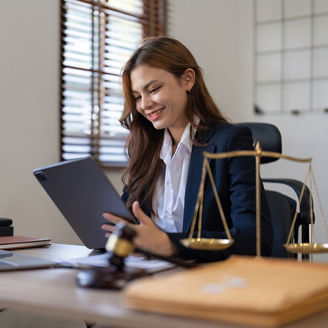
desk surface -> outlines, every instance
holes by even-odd
[[[125,305],[121,292],[104,290],[86,289],[77,286],[75,282],[77,270],[56,268],[41,270],[31,270],[0,273],[0,308],[12,308],[13,310],[58,317],[81,320],[117,327],[153,327],[206,328],[241,327],[228,324],[148,313],[128,309]],[[85,256],[91,251],[82,246],[54,244],[49,247],[19,250],[19,252],[55,260]],[[328,317],[328,310],[287,326],[293,328],[313,327],[320,328],[327,327]]]

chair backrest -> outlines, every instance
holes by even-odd
[[[283,246],[287,240],[296,208],[296,201],[288,196],[276,191],[266,189],[266,195],[270,211],[273,227],[273,244],[272,257],[296,257],[287,252]],[[281,135],[279,129],[272,124],[259,122],[247,122],[238,124],[247,127],[251,130],[254,142],[259,141],[262,150],[271,151],[281,153],[282,149]],[[310,190],[306,187],[300,206],[300,210],[298,214],[294,230],[292,234],[291,242],[298,242],[298,235],[299,227],[301,227],[301,242],[309,242],[310,207]],[[299,199],[303,185],[300,181],[292,179],[270,178],[272,179],[261,179],[265,182],[276,183],[286,185],[292,188]],[[277,158],[261,157],[261,163],[268,163],[277,160]],[[303,256],[305,259],[307,256]]]
[[[271,217],[273,225],[273,240],[272,257],[293,257],[293,255],[287,252],[283,245],[286,243],[289,233],[296,207],[296,201],[283,194],[276,191],[266,190],[266,195],[269,207]],[[294,233],[291,239],[294,240]]]
[[[254,142],[259,141],[262,150],[275,152],[282,153],[282,148],[281,135],[279,129],[274,125],[269,123],[251,122],[244,123],[239,123],[239,125],[246,126],[251,130]],[[272,162],[277,160],[277,158],[267,157],[261,157],[261,163],[267,163]]]

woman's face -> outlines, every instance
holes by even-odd
[[[140,65],[133,69],[130,76],[131,80],[133,98],[135,98],[137,111],[150,121],[156,129],[161,129],[168,128],[173,136],[180,132],[182,133],[188,121],[185,112],[187,100],[187,95],[186,91],[190,89],[190,85],[185,77],[186,71],[178,80],[174,75],[167,71],[147,65]]]

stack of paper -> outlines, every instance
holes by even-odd
[[[306,316],[328,307],[328,265],[322,264],[301,263],[294,260],[285,260],[245,257],[233,257],[226,261],[210,264],[190,270],[139,280],[129,285],[125,293],[127,304],[133,308],[155,312],[236,323],[264,326],[277,326]]]

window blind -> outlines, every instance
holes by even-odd
[[[61,117],[60,125],[61,131],[61,160],[67,160],[91,155],[98,160],[103,167],[123,167],[127,165],[127,160],[124,147],[128,131],[122,127],[118,121],[123,108],[123,100],[120,76],[123,65],[138,46],[143,37],[165,35],[165,0],[61,0],[61,17],[62,21],[61,42]]]

